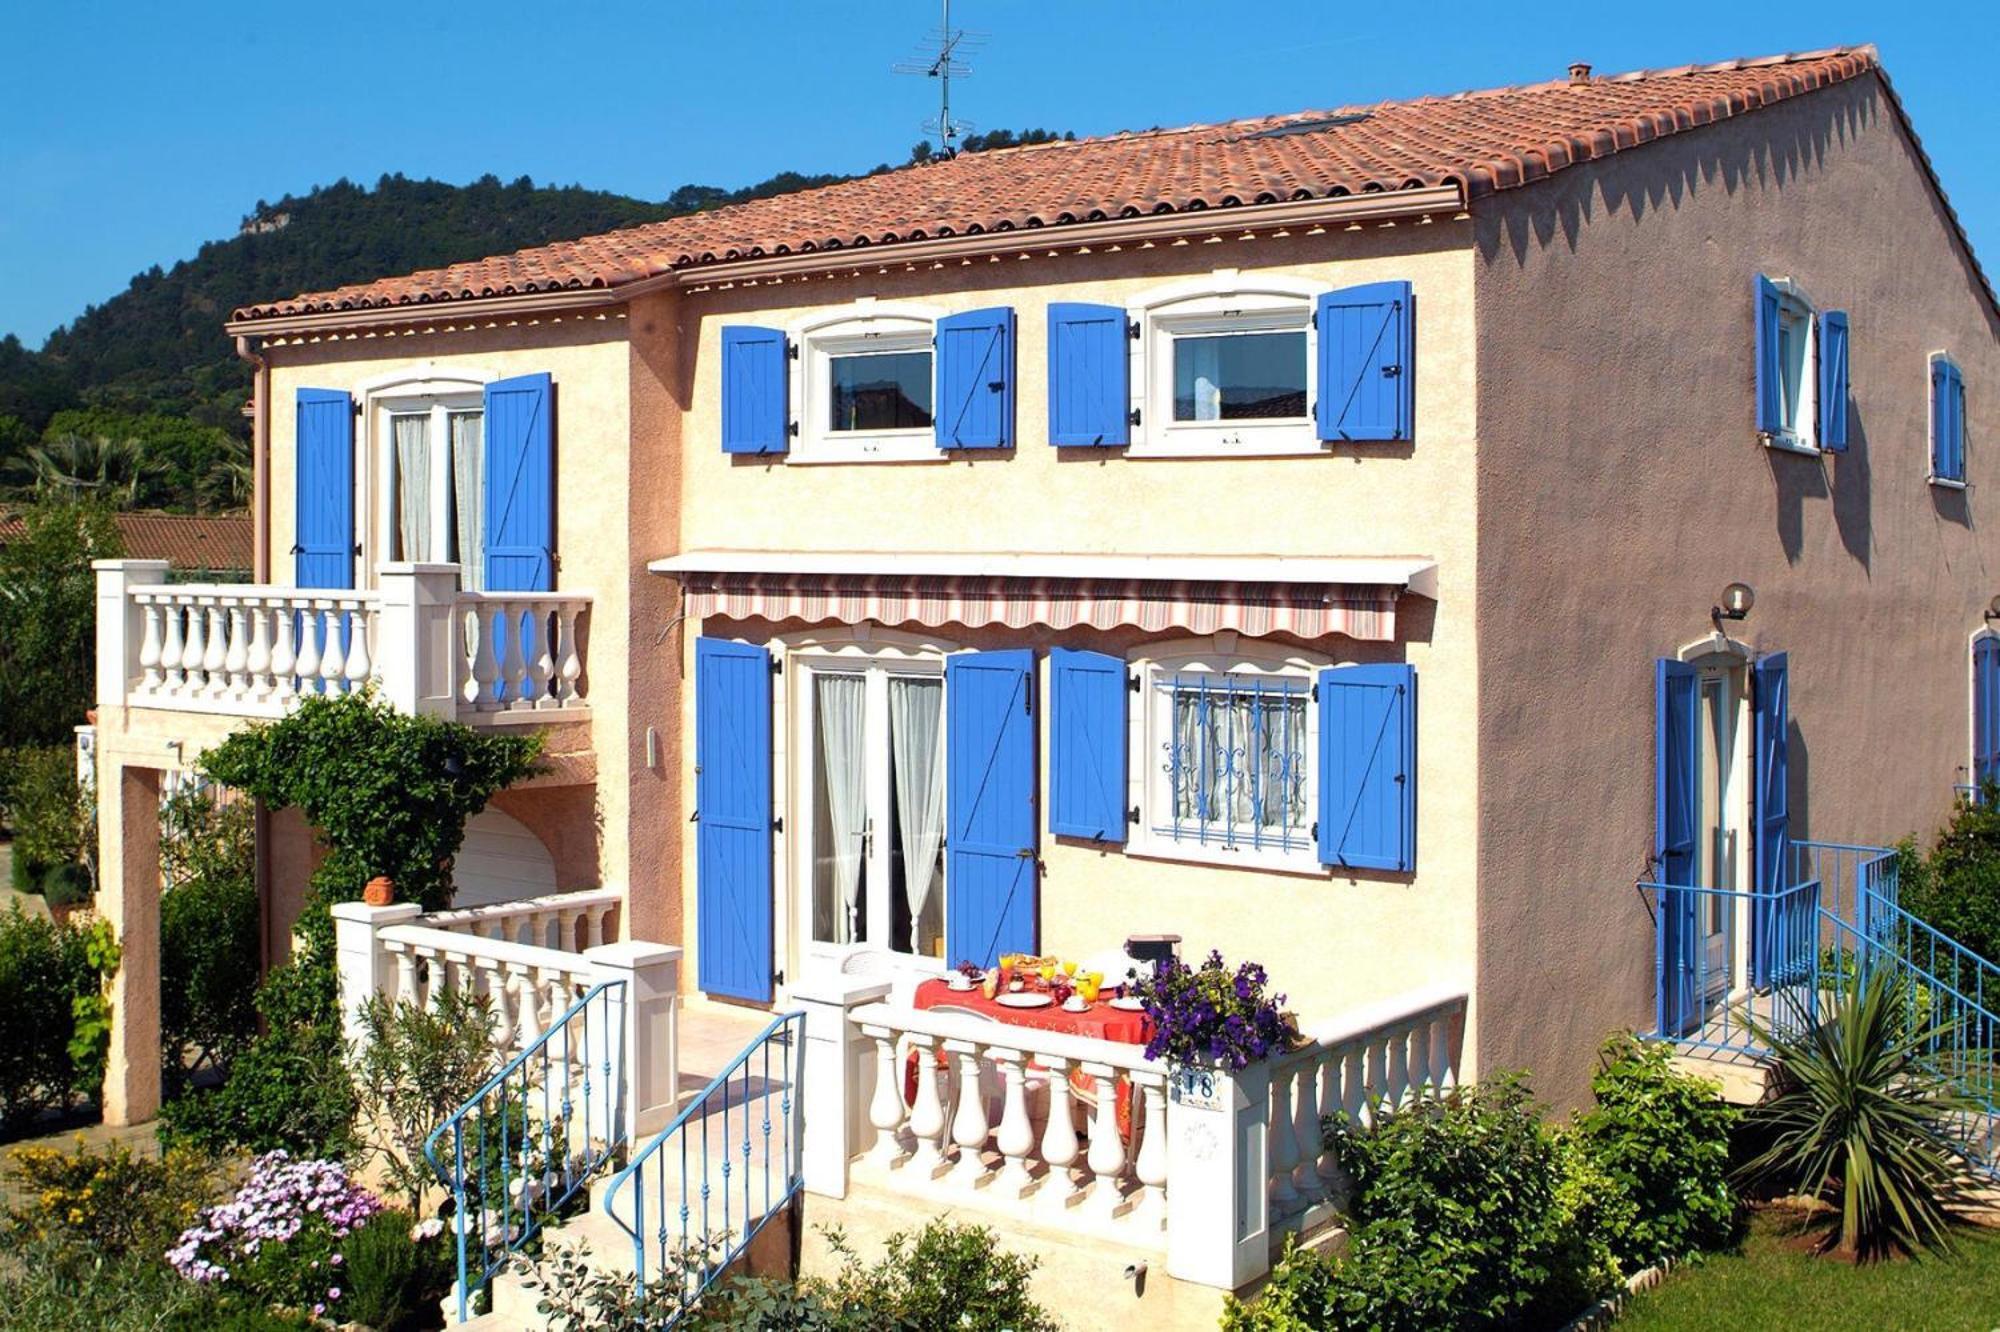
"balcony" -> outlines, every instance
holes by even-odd
[[[97,561],[99,705],[236,718],[277,718],[304,695],[344,693],[373,682],[393,707],[481,726],[588,721],[588,647],[592,595],[587,592],[461,592],[456,565],[391,563],[378,566],[372,589],[317,589],[254,584],[169,584],[164,561]]]

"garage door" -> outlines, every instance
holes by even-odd
[[[545,846],[521,823],[497,809],[489,808],[468,820],[464,842],[454,862],[455,907],[479,906],[550,894],[557,891],[554,861]]]

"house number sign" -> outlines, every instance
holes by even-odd
[[[1171,1100],[1176,1104],[1195,1109],[1218,1111],[1223,1110],[1222,1097],[1215,1071],[1208,1069],[1185,1067],[1173,1071],[1170,1083]]]

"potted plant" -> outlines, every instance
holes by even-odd
[[[366,905],[373,907],[385,907],[393,904],[395,900],[395,888],[392,878],[378,874],[368,880],[364,888],[363,899]]]
[[[1138,977],[1131,987],[1154,1027],[1146,1052],[1148,1059],[1165,1061],[1177,1068],[1218,1068],[1234,1074],[1292,1047],[1299,1035],[1295,1019],[1283,1009],[1284,995],[1267,995],[1268,976],[1263,966],[1249,961],[1230,969],[1217,950],[1197,968],[1173,958],[1162,962],[1151,977]]]

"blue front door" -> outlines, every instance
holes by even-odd
[[[703,636],[696,643],[697,964],[700,989],[714,994],[768,1003],[773,992],[772,658],[763,647]]]

